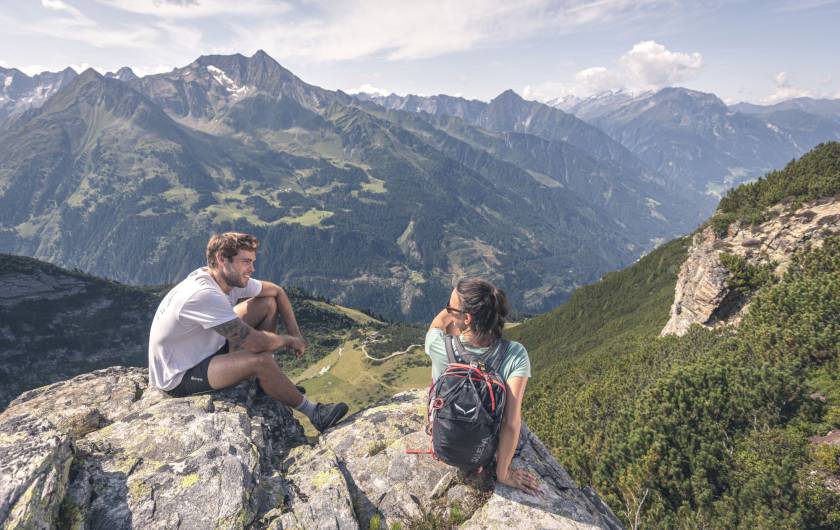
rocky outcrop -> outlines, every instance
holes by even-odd
[[[824,473],[825,476],[822,476],[822,481],[826,488],[836,493],[840,494],[840,473],[836,472],[837,466],[840,466],[840,430],[834,429],[824,436],[814,436],[809,438],[809,441],[816,446],[823,445],[835,448],[834,459],[837,463],[831,467],[835,468],[835,473]],[[819,476],[821,472],[814,470],[811,474]]]
[[[591,490],[579,490],[536,437],[523,426],[522,440],[514,465],[530,469],[542,479],[542,494],[536,497],[495,484],[486,477],[464,477],[426,455],[407,454],[405,450],[427,447],[428,439],[424,432],[423,391],[403,393],[386,403],[358,413],[310,444],[288,409],[255,392],[254,385],[246,383],[222,392],[174,400],[147,386],[145,369],[114,367],[24,393],[0,417],[0,527],[65,528],[370,528],[378,523],[383,528],[429,523],[463,527],[620,528],[620,523]]]
[[[660,334],[684,335],[693,324],[712,326],[738,323],[746,310],[746,301],[735,296],[726,285],[731,273],[721,262],[720,254],[724,252],[744,257],[748,263],[755,265],[774,264],[774,274],[781,276],[787,268],[793,253],[807,243],[819,248],[826,237],[840,234],[840,199],[828,199],[811,202],[791,212],[784,211],[784,206],[778,205],[772,209],[776,216],[771,220],[756,226],[733,224],[725,237],[718,237],[709,226],[696,234],[687,258],[679,272],[670,319]]]

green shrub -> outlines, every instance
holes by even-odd
[[[840,500],[809,472],[820,457],[809,452],[807,438],[832,426],[840,399],[840,239],[831,238],[819,249],[804,249],[795,255],[783,279],[770,281],[769,272],[734,259],[729,264],[736,270],[734,288],[754,293],[750,310],[737,331],[694,328],[682,337],[656,337],[667,318],[675,282],[673,266],[667,265],[666,254],[681,260],[673,247],[663,247],[629,268],[577,292],[565,307],[533,319],[515,330],[522,343],[539,354],[538,364],[523,406],[526,421],[579,483],[593,486],[628,526],[697,528],[837,528]],[[826,402],[808,396],[818,390]],[[645,315],[622,313],[645,310]]]
[[[737,292],[743,296],[748,296],[763,286],[774,282],[773,270],[775,269],[775,264],[765,264],[757,265],[751,264],[743,257],[734,254],[724,253],[720,253],[719,257],[723,266],[729,270],[731,275],[726,281],[727,287]]]
[[[716,213],[710,222],[716,233],[724,234],[731,223],[738,220],[751,224],[763,222],[769,218],[768,208],[784,201],[793,207],[814,199],[836,196],[840,191],[840,142],[827,142],[819,145],[798,160],[791,161],[784,169],[771,172],[754,182],[731,189],[721,200]]]

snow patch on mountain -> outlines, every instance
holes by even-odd
[[[224,89],[230,93],[233,98],[237,98],[244,97],[254,89],[254,87],[246,86],[240,86],[233,81],[223,70],[211,65],[207,65],[207,70],[213,77]]]

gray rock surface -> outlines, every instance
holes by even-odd
[[[424,523],[477,528],[518,526],[532,528],[621,528],[620,523],[590,490],[579,490],[536,437],[523,425],[522,442],[513,466],[528,468],[542,479],[542,494],[534,497],[493,483],[487,476],[465,477],[427,455],[406,454],[406,449],[425,449],[430,441],[424,431],[424,391],[399,394],[391,400],[353,415],[310,445],[289,409],[257,393],[253,384],[245,383],[225,391],[174,400],[147,385],[145,369],[113,367],[27,392],[16,399],[0,417],[0,527],[65,528],[317,528],[368,529],[378,521],[384,529],[398,522],[403,528]]]
[[[69,437],[55,429],[48,421],[26,413],[5,416],[0,426],[0,511],[1,528],[50,528],[58,513],[59,506],[64,495],[72,456]]]
[[[670,318],[660,335],[684,335],[693,324],[708,326],[738,324],[748,308],[748,304],[741,303],[731,308],[730,290],[725,284],[731,273],[720,262],[720,254],[724,252],[741,256],[754,265],[774,263],[775,267],[774,273],[780,277],[787,268],[794,252],[807,244],[818,248],[827,237],[840,234],[840,199],[823,199],[806,204],[792,212],[786,212],[781,205],[773,207],[772,211],[777,214],[773,219],[756,226],[733,225],[725,237],[718,237],[710,227],[695,235],[689,254],[679,273]]]

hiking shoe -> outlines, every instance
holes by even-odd
[[[309,419],[319,432],[323,432],[337,423],[348,411],[348,406],[344,403],[326,404],[318,403],[312,418]]]

